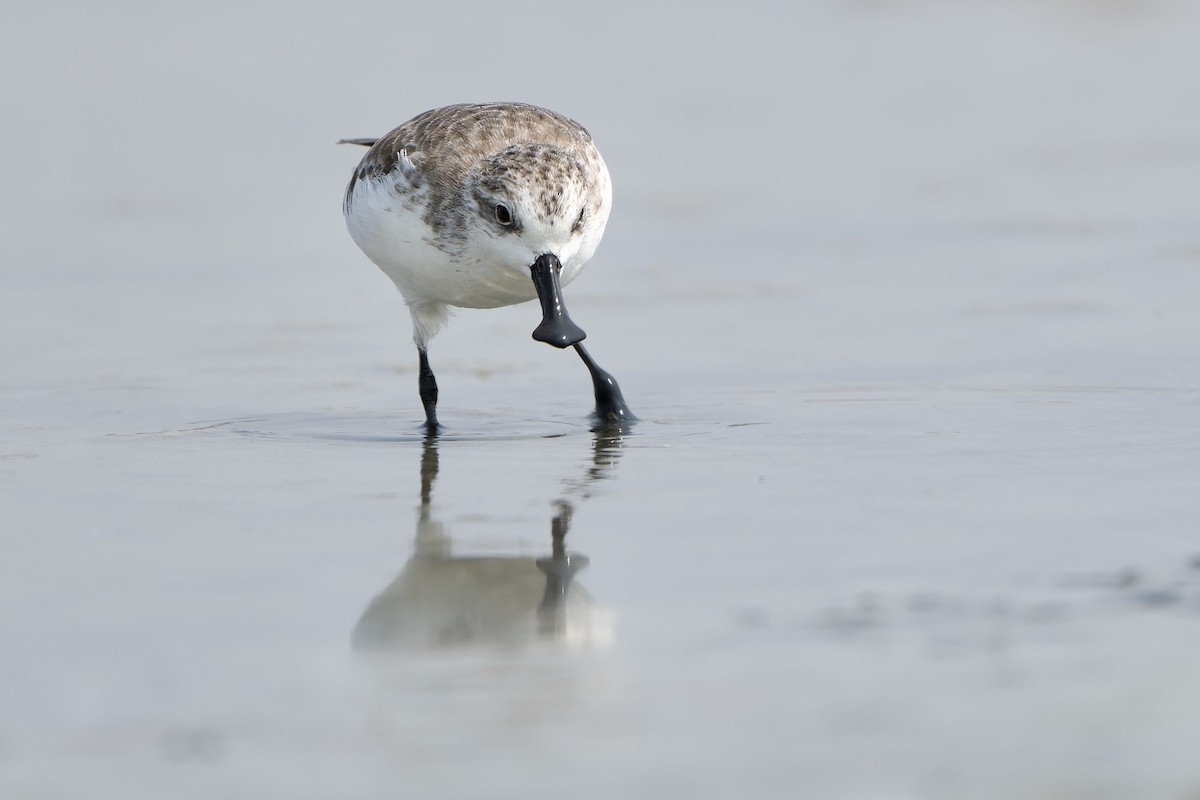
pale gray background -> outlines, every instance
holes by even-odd
[[[1187,1],[829,2],[783,4],[377,3],[21,4],[0,28],[4,160],[0,160],[0,795],[5,798],[710,797],[932,798],[1195,797],[1200,791],[1200,623],[1198,299],[1200,288],[1200,10]],[[619,377],[643,423],[597,466],[585,417],[591,388],[575,358],[529,341],[536,306],[460,314],[433,345],[448,426],[433,508],[461,551],[540,556],[557,499],[577,505],[570,545],[593,559],[582,580],[612,623],[611,647],[461,647],[364,660],[348,644],[359,614],[410,558],[419,485],[418,407],[407,316],[389,282],[352,246],[340,219],[340,193],[361,151],[332,145],[339,137],[377,135],[420,111],[452,101],[520,99],[562,110],[590,127],[615,177],[615,210],[603,247],[566,297],[597,358]]]

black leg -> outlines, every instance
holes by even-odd
[[[436,407],[438,396],[438,389],[435,376],[430,367],[426,350],[419,347],[419,392],[426,416],[426,427],[429,432],[436,432],[439,428],[436,413]]]
[[[543,312],[543,320],[532,334],[533,339],[561,348],[573,346],[587,367],[593,380],[596,405],[594,416],[601,420],[611,420],[619,423],[630,422],[636,419],[626,403],[617,382],[614,377],[598,366],[581,344],[586,335],[569,317],[562,299],[559,275],[563,267],[556,255],[545,254],[538,257],[531,266],[531,274]]]
[[[611,420],[619,422],[634,421],[636,417],[629,408],[624,399],[617,381],[611,374],[599,367],[580,342],[573,346],[588,369],[593,381],[596,406],[594,414],[599,420]]]

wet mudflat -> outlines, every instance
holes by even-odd
[[[4,71],[16,105],[4,191],[0,595],[0,796],[17,798],[465,796],[951,798],[1194,796],[1200,653],[1198,316],[1200,248],[1194,213],[1200,158],[1192,10],[1184,4],[1057,3],[950,10],[940,4],[746,9],[745,16],[649,10],[637,30],[603,17],[576,34],[626,55],[593,76],[577,71],[521,93],[470,58],[384,103],[345,57],[361,20],[297,18],[298,39],[268,44],[278,16],[251,14],[234,27],[219,7],[180,21],[114,12],[67,27],[35,10],[5,52],[25,69]],[[591,424],[589,378],[576,357],[530,341],[537,305],[459,314],[431,349],[441,388],[442,436],[425,437],[401,300],[342,231],[338,196],[356,157],[329,142],[378,132],[433,104],[494,97],[556,106],[590,126],[614,174],[615,214],[597,258],[565,295],[596,359],[617,376],[641,421],[624,431]],[[683,26],[697,35],[651,57],[641,38]],[[34,58],[35,47],[91,56],[85,73]],[[519,28],[469,24],[462,47]],[[667,93],[639,77],[686,65]],[[357,56],[379,69],[397,56],[370,50]],[[735,62],[710,59],[713,36]],[[408,57],[441,53],[432,37]]]

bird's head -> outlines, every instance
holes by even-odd
[[[594,165],[586,165],[562,148],[547,144],[517,144],[482,159],[472,167],[465,182],[467,206],[475,212],[474,224],[468,226],[467,234],[472,240],[470,250],[488,254],[498,265],[527,275],[537,258],[552,254],[562,265],[562,283],[568,283],[593,254],[603,234],[611,204],[611,190],[607,171],[599,157]]]

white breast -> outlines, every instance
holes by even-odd
[[[347,203],[346,220],[350,235],[367,256],[394,282],[410,305],[437,303],[470,308],[491,308],[532,300],[537,296],[530,274],[506,266],[486,253],[468,251],[453,257],[433,244],[432,231],[422,218],[426,209],[422,192],[402,197],[394,191],[391,178],[357,180]]]

